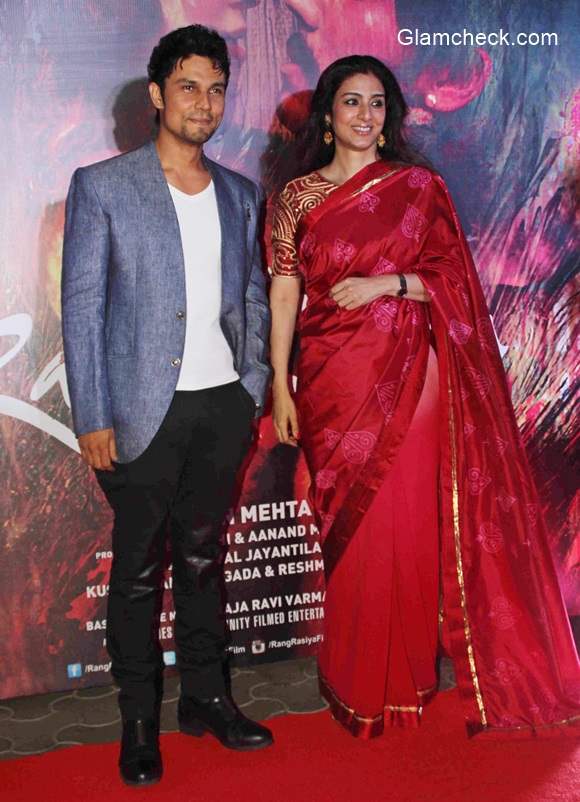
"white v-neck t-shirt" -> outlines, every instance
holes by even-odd
[[[239,377],[234,368],[232,351],[226,340],[220,325],[222,279],[221,272],[221,231],[214,185],[212,180],[205,189],[194,195],[189,195],[168,184],[178,219],[184,258],[186,291],[185,346],[176,391],[198,390],[222,385],[236,381]]]

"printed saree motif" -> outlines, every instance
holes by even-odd
[[[442,178],[426,169],[380,162],[367,166],[302,217],[296,234],[299,268],[304,277],[308,302],[299,320],[300,343],[298,401],[302,441],[313,480],[312,494],[320,525],[329,589],[336,569],[353,543],[375,496],[387,478],[413,418],[425,381],[430,339],[436,349],[439,375],[440,502],[440,543],[443,640],[452,657],[469,734],[548,735],[580,727],[580,674],[577,656],[547,542],[540,506],[515,420],[504,371],[483,293],[456,213]],[[380,275],[386,273],[417,273],[431,297],[429,305],[387,296],[355,311],[340,309],[330,298],[329,289],[345,277]]]

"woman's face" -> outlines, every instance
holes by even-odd
[[[371,74],[356,74],[346,79],[336,92],[332,107],[332,114],[327,120],[331,125],[334,134],[336,146],[352,150],[362,151],[376,147],[376,141],[384,125],[386,109],[386,103],[384,87],[377,77]]]

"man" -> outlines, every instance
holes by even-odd
[[[176,642],[182,689],[178,714],[180,731],[197,736],[209,731],[230,749],[257,749],[273,743],[270,731],[242,716],[229,695],[224,656],[226,637],[221,591],[224,521],[234,491],[236,474],[251,441],[252,420],[261,413],[270,376],[267,354],[269,316],[257,238],[260,198],[254,183],[205,158],[202,147],[222,121],[229,70],[227,47],[220,35],[197,24],[168,33],[153,51],[148,68],[150,98],[158,113],[159,131],[156,140],[135,151],[75,171],[67,199],[62,282],[63,334],[75,429],[83,458],[93,469],[114,513],[113,554],[108,607],[107,639],[123,722],[119,770],[125,783],[142,785],[159,781],[162,771],[158,740],[163,659],[156,636],[167,528],[171,539]]]

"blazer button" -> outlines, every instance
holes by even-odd
[[[181,359],[179,358],[175,358],[171,360],[171,365],[174,367],[179,367],[181,364]]]
[[[185,315],[185,313],[181,310],[176,313],[176,317],[179,321],[180,320],[184,319]]]

